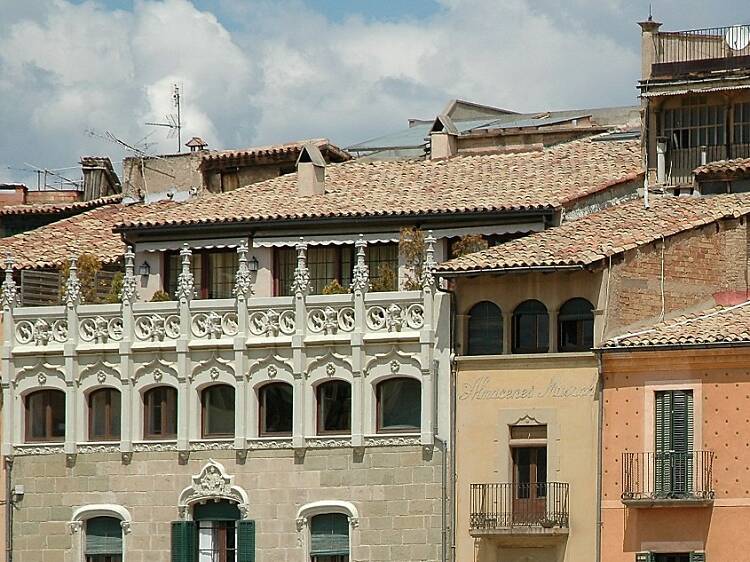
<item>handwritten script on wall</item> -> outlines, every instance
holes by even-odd
[[[468,400],[524,400],[550,398],[588,398],[594,396],[596,384],[580,386],[561,384],[558,380],[553,378],[546,386],[531,385],[518,387],[502,387],[497,385],[498,381],[493,381],[488,377],[482,377],[472,382],[463,384],[459,392],[458,399],[463,401]]]

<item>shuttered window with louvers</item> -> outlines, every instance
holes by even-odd
[[[96,517],[88,520],[85,527],[86,537],[85,552],[87,556],[102,555],[122,555],[122,529],[120,520],[112,517]]]
[[[237,525],[238,543],[238,562],[256,562],[255,543],[256,525],[254,520],[240,520]]]
[[[171,525],[171,562],[195,562],[197,542],[196,525],[194,521],[174,521]]]
[[[311,523],[311,546],[310,553],[313,558],[317,557],[332,556],[348,556],[349,552],[349,525],[347,516],[339,513],[331,513],[313,516]]]

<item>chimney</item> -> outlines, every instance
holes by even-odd
[[[430,131],[430,159],[434,160],[450,158],[456,156],[458,152],[457,140],[458,138],[458,130],[450,117],[444,114],[440,114],[436,119]]]
[[[641,68],[641,79],[646,80],[652,77],[652,65],[657,62],[656,56],[657,54],[656,37],[662,24],[653,20],[650,14],[648,20],[638,23],[642,30],[641,47],[641,57],[642,61]]]
[[[315,144],[307,143],[303,147],[297,160],[297,187],[298,195],[306,196],[315,195],[323,195],[325,192],[325,169],[326,163],[319,149]]]

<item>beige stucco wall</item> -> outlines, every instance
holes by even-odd
[[[457,561],[521,561],[531,554],[534,560],[562,562],[593,560],[596,542],[596,491],[598,402],[596,389],[598,373],[594,353],[556,354],[462,357],[458,360],[456,414],[456,443],[457,463],[456,499]],[[529,538],[509,537],[483,538],[475,542],[469,533],[469,493],[471,483],[512,483],[512,467],[509,426],[520,422],[547,424],[548,481],[569,483],[569,536],[552,540],[548,537]]]
[[[626,353],[608,353],[603,355],[603,395],[604,405],[602,468],[602,538],[603,562],[632,562],[635,552],[650,550],[656,552],[686,552],[704,549],[708,561],[745,560],[750,549],[750,536],[746,531],[750,510],[750,450],[746,431],[750,404],[750,349],[717,348],[701,350],[648,351]],[[698,507],[626,508],[620,500],[622,489],[622,452],[654,451],[654,392],[665,389],[691,389],[694,394],[694,449],[714,452],[712,479],[715,498],[712,506]]]
[[[94,453],[78,455],[74,466],[67,469],[65,455],[28,456],[16,458],[14,483],[26,486],[26,494],[14,515],[14,562],[80,562],[80,533],[71,534],[68,524],[75,508],[89,504],[118,504],[129,510],[133,520],[130,533],[125,535],[125,562],[160,562],[169,560],[170,522],[178,519],[178,496],[211,457],[221,463],[237,485],[247,492],[250,507],[248,517],[257,521],[257,560],[305,562],[304,547],[307,537],[297,530],[296,518],[299,508],[310,502],[325,500],[349,501],[356,506],[359,516],[358,526],[350,531],[353,561],[437,561],[441,553],[442,459],[439,449],[426,461],[420,446],[367,448],[360,461],[351,448],[307,451],[303,462],[296,462],[292,450],[251,451],[244,464],[238,464],[232,451],[218,450],[192,453],[187,464],[179,464],[176,453],[134,453],[131,464],[123,464],[119,454]]]

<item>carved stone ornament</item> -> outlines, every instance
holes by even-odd
[[[331,363],[329,363],[326,367],[326,374],[330,377],[331,377],[335,374],[336,370],[335,366]]]
[[[2,305],[3,310],[9,310],[15,307],[17,303],[18,288],[13,276],[13,268],[14,260],[10,255],[6,257],[4,263],[5,267],[4,272],[4,278],[0,292],[0,302]]]
[[[306,257],[307,245],[301,237],[300,242],[296,245],[297,255],[297,265],[294,271],[293,281],[291,287],[292,292],[297,296],[306,295],[310,292],[310,277],[309,270],[307,266],[307,259]]]
[[[386,312],[386,327],[389,332],[400,331],[403,324],[402,308],[394,302],[387,307]]]
[[[124,253],[125,263],[125,273],[123,277],[122,286],[120,293],[120,299],[123,304],[131,304],[137,301],[138,297],[137,288],[137,283],[135,275],[134,260],[135,256],[133,252],[132,247],[128,246],[125,255]]]
[[[68,523],[68,526],[71,534],[75,534],[77,533],[82,529],[83,523],[82,521],[72,521]]]
[[[179,504],[181,517],[187,516],[187,507],[195,504],[210,501],[226,500],[237,504],[244,518],[247,513],[248,498],[246,492],[241,488],[233,484],[233,477],[226,474],[224,466],[210,458],[199,474],[193,476],[191,485],[184,489],[180,495]]]
[[[270,365],[267,371],[269,379],[270,378],[275,378],[275,375],[276,377],[278,371],[276,366],[274,365]]]
[[[238,269],[235,276],[235,285],[233,291],[236,298],[241,301],[245,301],[254,295],[254,291],[251,273],[248,266],[248,248],[247,243],[243,241],[237,249],[238,257]]]
[[[71,308],[76,306],[82,302],[81,285],[80,281],[77,275],[77,256],[71,256],[70,260],[69,273],[68,278],[65,284],[65,303],[67,307]]]
[[[38,384],[41,386],[45,385],[47,381],[47,378],[45,374],[41,373],[37,375]]]
[[[430,291],[434,290],[435,284],[435,279],[434,272],[437,265],[434,258],[435,250],[435,243],[436,241],[431,230],[425,240],[426,246],[425,257],[422,270],[421,284],[424,291]]]
[[[191,260],[192,252],[189,248],[186,242],[180,252],[181,262],[181,271],[178,277],[176,296],[179,301],[185,303],[189,302],[195,297],[195,286],[194,277],[191,270]]]
[[[365,249],[367,245],[361,234],[359,238],[355,243],[356,259],[356,263],[353,269],[352,280],[350,286],[352,293],[364,295],[369,289],[369,269],[366,262],[366,256]]]

